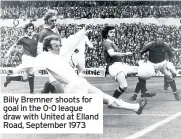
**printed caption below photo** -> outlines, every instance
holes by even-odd
[[[74,95],[70,94],[70,95],[65,94],[61,95],[55,94],[33,94],[35,95],[28,94],[24,95],[16,94],[1,94],[1,102],[0,106],[1,110],[1,133],[60,133],[99,133],[103,134],[103,99],[101,95]]]

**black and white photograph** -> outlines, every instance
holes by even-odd
[[[1,0],[0,9],[1,13],[0,24],[1,53],[0,78],[1,83],[0,90],[1,110],[0,127],[2,139],[181,139],[181,1],[170,1],[166,0],[156,1],[103,1],[89,0],[76,1],[48,0],[40,1],[18,0],[20,1]]]

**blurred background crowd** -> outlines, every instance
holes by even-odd
[[[1,8],[1,18],[3,19],[7,19],[30,18],[42,18],[45,12],[49,9],[56,9],[60,18],[115,18],[135,18],[133,17],[142,18],[146,18],[150,17],[161,18],[161,17],[165,18],[170,17],[177,18],[181,17],[181,2],[177,1],[145,1],[147,2],[139,1],[90,1],[39,1],[33,2],[35,1],[18,1],[20,2],[14,1],[10,2],[2,1]]]
[[[58,1],[38,1],[34,2],[30,1],[14,1],[10,2],[2,1],[1,10],[1,18],[4,19],[29,18],[41,18],[48,9],[52,8],[57,10],[59,14],[59,18],[130,18],[135,17],[139,18],[148,17],[155,17],[157,18],[162,17],[166,18],[168,17],[172,17],[176,18],[181,17],[181,2],[170,2],[166,1],[158,2],[145,2],[133,1],[124,2],[118,1],[113,2],[105,1],[107,2],[101,1],[97,2],[79,1],[78,2],[74,1]],[[130,51],[134,53],[133,56],[128,56],[123,58],[123,61],[131,65],[136,65],[138,59],[137,58],[139,50],[143,47],[144,44],[155,39],[157,35],[157,31],[160,26],[163,30],[163,37],[165,42],[169,43],[171,47],[177,48],[181,48],[181,26],[178,27],[173,25],[167,26],[168,25],[163,25],[136,23],[123,23],[115,25],[116,31],[116,37],[115,42],[123,52]],[[9,27],[3,26],[0,28],[1,34],[1,67],[12,67],[19,65],[21,62],[22,48],[21,46],[17,46],[15,51],[11,53],[9,61],[5,60],[5,55],[10,47],[17,41],[19,37],[23,35],[23,27]],[[86,46],[86,68],[95,67],[105,67],[106,65],[103,52],[101,31],[104,25],[103,24],[93,25],[91,23],[90,27],[92,31],[88,35],[90,40],[94,45],[94,49],[90,49]],[[67,37],[77,32],[78,28],[78,24],[57,24],[57,28],[59,28],[61,35]],[[177,67],[181,67],[181,52],[176,52],[174,56],[174,65]],[[37,33],[43,29],[43,25],[35,29]]]
[[[164,31],[163,36],[165,42],[169,43],[171,47],[177,48],[181,48],[181,27],[179,28],[175,26],[167,26],[165,25],[159,26],[155,24],[147,24],[137,23],[139,24],[134,23],[130,24],[126,23],[122,23],[118,25],[115,25],[116,31],[116,37],[115,42],[123,52],[130,51],[134,53],[133,56],[123,57],[123,61],[131,65],[135,65],[137,62],[137,56],[139,51],[143,46],[146,43],[155,39],[157,35],[157,31],[159,27],[163,28]],[[12,53],[8,62],[6,60],[4,57],[7,52],[8,49],[17,41],[19,37],[23,35],[23,28],[11,27],[1,27],[0,29],[2,33],[1,40],[1,66],[5,67],[6,66],[16,66],[20,64],[21,62],[21,56],[22,50],[21,52],[22,47],[18,46],[17,45],[17,50],[16,50]],[[90,40],[94,45],[95,49],[89,49],[88,46],[85,53],[86,55],[86,66],[87,68],[92,67],[104,67],[105,65],[105,61],[103,53],[101,31],[104,25],[102,24],[100,25],[90,25],[91,30],[92,30],[88,35],[88,36]],[[59,24],[58,26],[61,31],[62,36],[66,36],[67,37],[77,32],[78,25],[76,24],[69,24],[67,25],[63,24]],[[174,57],[174,61],[173,61],[175,66],[181,67],[181,52],[176,52]],[[37,33],[41,31],[42,30],[42,26],[38,27],[40,28],[35,28]]]

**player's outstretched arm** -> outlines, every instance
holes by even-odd
[[[64,48],[65,46],[67,50],[68,48],[67,52],[68,53],[64,55],[68,56],[67,55],[71,57],[71,55],[74,51],[76,48],[78,43],[83,39],[85,34],[86,34],[86,28],[84,27],[83,29],[79,31],[75,34],[68,37],[65,41],[63,45]]]
[[[109,56],[113,57],[116,56],[121,57],[125,56],[132,55],[132,52],[120,53],[122,52],[115,52],[114,49],[110,49],[106,52],[108,52]]]

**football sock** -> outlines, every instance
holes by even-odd
[[[141,93],[145,93],[147,91],[146,86],[146,80],[139,78],[138,78],[140,83]]]
[[[34,76],[30,76],[28,79],[30,80],[28,80],[30,89],[30,93],[33,93],[34,91]]]
[[[168,87],[169,85],[169,84],[166,77],[164,75],[164,87]]]
[[[119,98],[119,97],[123,92],[124,94],[124,90],[119,87],[120,88],[116,89],[113,95],[114,98]]]
[[[138,82],[135,89],[135,94],[138,94],[141,89],[140,82]]]
[[[177,92],[176,84],[174,78],[170,83],[170,87],[172,88],[173,92]]]

